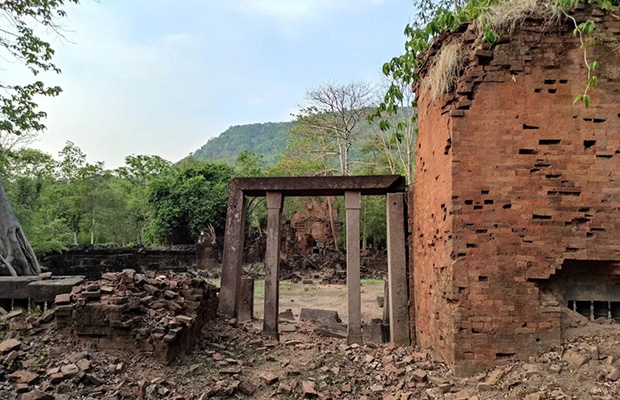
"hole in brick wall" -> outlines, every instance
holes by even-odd
[[[514,359],[516,353],[496,353],[496,360],[505,360]]]
[[[472,327],[471,331],[475,334],[480,333],[480,331],[475,328]]]
[[[479,281],[484,282],[484,281],[488,281],[488,277],[486,276],[479,276],[478,279]]]
[[[592,122],[593,120],[593,118],[583,117],[582,119],[587,122]]]
[[[547,195],[554,196],[552,195],[557,195],[558,193],[558,191],[549,191],[548,190]]]
[[[534,130],[541,129],[538,126],[523,124],[523,129],[526,130]]]
[[[473,204],[473,200],[465,200],[465,204],[467,205],[471,205]]]
[[[551,85],[556,83],[556,80],[549,79],[545,79],[547,80],[544,80],[544,84],[547,85]]]
[[[561,140],[562,139],[540,139],[539,142],[540,145],[551,145],[560,144]]]
[[[527,323],[523,323],[522,326],[523,328],[527,327]]]
[[[572,247],[566,247],[566,251],[569,252],[575,252],[579,250],[578,248]]]
[[[483,209],[483,206],[479,205],[475,205],[474,208],[474,210],[479,210]]]
[[[534,214],[532,216],[533,219],[546,220],[551,220],[552,217],[548,215]]]
[[[448,138],[447,141],[447,143],[444,150],[444,155],[448,155],[451,147],[451,138]]]
[[[472,243],[467,243],[466,246],[468,248],[476,248],[477,246],[476,244]]]
[[[548,191],[547,194],[551,196],[555,195],[568,196],[580,196],[581,192],[582,191],[555,191],[551,190],[553,191]]]
[[[538,172],[541,170],[537,168],[532,168],[531,170],[530,168],[530,173],[533,173]]]
[[[587,212],[591,209],[588,207],[582,207],[577,211],[582,212]]]
[[[590,219],[583,217],[576,217],[578,218],[574,218],[570,221],[565,222],[565,225],[579,225],[584,224],[590,221]]]
[[[465,257],[466,255],[466,253],[464,252],[460,253],[457,253],[457,256],[460,257]]]
[[[613,154],[597,154],[596,157],[599,158],[612,158],[613,156]]]
[[[504,204],[503,207],[505,209],[511,209],[512,205],[513,204],[507,203],[509,204]]]
[[[494,203],[494,201],[489,199],[485,199],[487,200],[484,200],[484,204],[486,205],[490,205]]]
[[[556,179],[561,177],[561,174],[546,174],[545,177],[549,179]]]
[[[476,234],[484,234],[488,232],[487,229],[477,229],[476,232]]]
[[[548,93],[553,94],[555,94],[557,91],[557,89],[548,89]]]
[[[549,167],[551,165],[548,163],[543,161],[539,161],[535,163],[535,167],[541,168],[545,167]]]
[[[604,232],[605,230],[605,228],[599,227],[592,227],[591,226],[590,231],[595,231]]]
[[[536,88],[534,89],[535,93],[540,93],[542,92],[542,88]]]
[[[540,338],[536,338],[536,342],[540,342],[542,340]]]
[[[595,123],[601,123],[606,122],[606,119],[598,118],[594,118],[593,121]]]
[[[567,84],[568,82],[568,80],[566,79],[562,79],[558,82],[561,84]]]
[[[481,194],[483,195],[487,195],[489,194],[489,190],[481,190]]]
[[[475,226],[475,224],[471,223],[466,223],[465,226],[471,228]]]
[[[528,155],[537,154],[537,151],[532,149],[519,149],[519,154],[522,155]]]

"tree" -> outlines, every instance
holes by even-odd
[[[360,135],[360,125],[364,122],[373,104],[374,88],[369,82],[355,82],[347,84],[326,83],[316,88],[310,89],[306,94],[307,106],[300,109],[294,134],[312,144],[316,144],[323,157],[334,155],[338,157],[339,171],[342,176],[350,176],[351,164],[350,154],[351,148]]]
[[[0,2],[0,43],[0,60],[15,60],[24,65],[36,76],[43,71],[53,71],[60,74],[60,70],[52,61],[54,51],[49,43],[37,35],[32,25],[59,33],[57,19],[67,16],[62,7],[67,3],[78,3],[78,0],[12,0]],[[17,143],[17,138],[45,129],[41,121],[46,116],[45,112],[39,110],[34,100],[36,96],[57,96],[62,90],[58,87],[49,87],[40,81],[24,85],[11,85],[0,81],[0,123],[0,136],[5,147],[0,149],[1,167],[6,167],[7,148],[6,143]],[[2,179],[0,179],[0,270],[2,274],[19,275],[34,275],[40,273],[40,267],[32,249],[9,203]]]
[[[233,168],[225,164],[193,161],[175,169],[169,174],[153,180],[148,186],[148,203],[150,211],[150,224],[147,228],[151,240],[156,243],[175,244],[194,243],[210,224],[215,230],[222,231],[225,225],[227,202],[227,185],[233,174]]]

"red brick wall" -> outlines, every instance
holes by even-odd
[[[583,91],[586,75],[582,51],[568,24],[557,32],[541,34],[536,24],[529,23],[506,43],[496,45],[492,50],[492,58],[477,58],[475,51],[480,45],[473,31],[462,33],[467,51],[467,66],[459,82],[459,94],[446,95],[433,102],[428,94],[419,91],[420,127],[415,188],[415,254],[416,328],[420,345],[432,347],[457,368],[464,371],[525,357],[559,343],[561,337],[560,308],[542,305],[535,280],[550,278],[566,259],[589,260],[620,260],[620,112],[620,52],[613,49],[620,41],[620,21],[605,16],[597,29],[602,38],[591,57],[600,60],[599,88],[591,91],[592,104],[588,110],[582,105],[572,105],[573,98]],[[438,219],[440,204],[445,204],[449,214],[445,222]],[[449,136],[452,140],[450,153],[444,156],[442,148]],[[442,38],[449,42],[457,35]]]
[[[415,313],[414,330],[421,345],[432,349],[446,360],[454,360],[454,355],[452,346],[454,330],[453,314],[454,308],[447,294],[452,292],[453,285],[452,278],[453,271],[451,257],[453,244],[451,237],[453,219],[449,212],[451,202],[453,167],[450,146],[451,126],[452,122],[448,114],[442,114],[441,108],[422,100],[419,104],[419,129],[421,133],[417,140],[415,195],[413,210],[409,215],[415,215],[412,234],[414,243],[413,254],[414,265],[410,274],[411,283],[415,288]]]

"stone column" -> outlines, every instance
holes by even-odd
[[[282,193],[278,192],[267,192],[268,223],[267,226],[267,239],[265,257],[265,273],[264,316],[263,335],[271,339],[279,340],[278,322],[279,312],[279,278],[281,230],[281,217],[283,201]]]
[[[407,276],[405,230],[404,201],[404,193],[389,193],[386,200],[387,226],[388,268],[388,273],[390,328],[390,343],[406,346],[410,345],[408,309],[408,299]]]
[[[228,189],[228,203],[225,233],[220,297],[219,310],[220,313],[231,317],[236,317],[241,283],[242,260],[244,244],[246,203],[244,194],[234,181],[230,181]]]
[[[362,340],[361,321],[361,292],[360,269],[360,224],[361,192],[345,192],[346,228],[346,237],[347,245],[346,249],[347,261],[347,279],[348,301],[348,322],[347,343],[351,344],[355,343],[360,344],[364,341]]]

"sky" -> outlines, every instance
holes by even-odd
[[[45,75],[45,83],[62,86],[64,92],[57,98],[40,100],[40,105],[48,114],[47,129],[33,146],[55,156],[68,140],[73,142],[87,154],[90,161],[104,161],[109,168],[119,167],[128,154],[156,154],[174,162],[183,158],[232,125],[260,122],[291,120],[291,114],[303,104],[305,90],[325,82],[381,81],[381,65],[392,57],[400,55],[404,48],[403,30],[414,14],[412,0],[82,0],[80,5],[66,7],[69,16],[63,20],[65,39],[54,37],[52,42],[56,52],[55,62],[62,70],[62,75]],[[12,65],[2,73],[17,80],[32,79]]]

